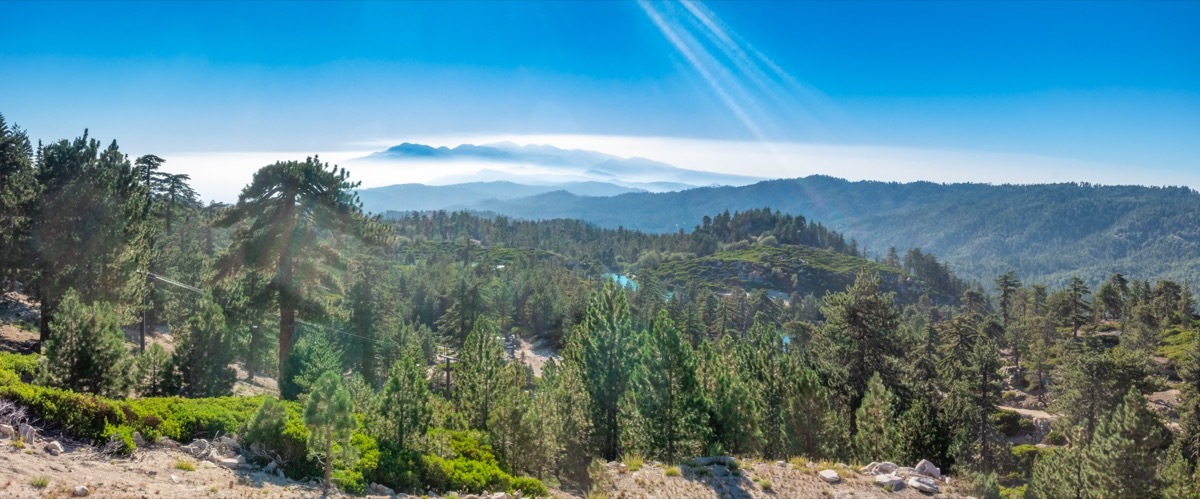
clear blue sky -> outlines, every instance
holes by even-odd
[[[86,127],[101,139],[117,139],[131,155],[185,151],[324,151],[413,136],[468,134],[580,134],[794,142],[981,151],[1048,156],[1115,165],[1200,187],[1200,2],[1034,2],[770,2],[646,3],[624,2],[135,2],[0,2],[5,24],[0,34],[0,112],[42,140],[74,137]]]

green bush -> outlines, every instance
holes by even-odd
[[[503,471],[493,462],[487,462],[462,458],[448,460],[437,456],[424,456],[426,483],[437,490],[450,491],[465,491],[473,493],[481,493],[493,490],[509,490],[511,483],[512,477]]]
[[[386,485],[398,491],[416,491],[421,488],[425,481],[423,473],[422,455],[418,452],[412,450],[400,448],[391,441],[380,442],[380,454],[373,481]]]
[[[530,477],[516,477],[511,479],[509,492],[515,492],[520,491],[524,497],[544,497],[549,496],[548,490],[540,480]]]
[[[1053,430],[1047,434],[1047,435],[1042,442],[1051,445],[1066,445],[1068,442],[1064,434],[1057,430]]]
[[[1031,433],[1035,428],[1033,422],[1028,419],[1023,417],[1018,413],[1011,410],[1003,409],[995,412],[992,416],[992,422],[1006,437],[1015,437],[1025,433]]]
[[[113,426],[111,425],[106,428],[103,436],[110,442],[117,442],[121,445],[115,448],[116,453],[123,455],[132,455],[136,448],[132,435],[133,431],[127,426]]]
[[[1017,466],[1019,473],[1027,479],[1030,475],[1033,464],[1040,453],[1040,449],[1033,445],[1023,444],[1014,446],[1011,451]]]
[[[356,495],[366,494],[367,484],[362,474],[356,470],[348,469],[337,469],[332,472],[332,481],[338,488],[344,492]]]

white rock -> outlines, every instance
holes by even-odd
[[[828,469],[819,471],[820,477],[829,483],[837,483],[841,481],[841,478],[836,471]]]
[[[241,464],[237,458],[215,456],[212,458],[214,463],[222,467],[230,469],[236,469]]]
[[[875,484],[893,491],[903,488],[904,482],[900,477],[890,473],[888,474],[881,474],[874,477]]]
[[[917,473],[935,478],[940,478],[940,470],[929,461],[922,459],[915,467],[915,472]]]
[[[31,426],[27,424],[21,424],[19,430],[19,435],[22,441],[30,444],[34,443],[36,439],[36,430]]]
[[[939,488],[934,479],[928,477],[918,476],[911,476],[906,482],[907,485],[919,491],[927,493],[939,493]]]
[[[171,481],[175,483],[180,483],[181,479],[179,476],[172,474],[170,476]]]
[[[89,495],[89,489],[83,485],[79,485],[74,488],[74,495],[78,497],[84,497]]]
[[[11,439],[16,436],[16,431],[13,426],[6,424],[0,424],[0,434],[7,438]]]
[[[860,469],[860,472],[867,474],[874,474],[876,473],[875,469],[879,466],[879,462],[871,462],[865,466]]]
[[[44,451],[54,456],[57,456],[64,452],[63,446],[57,441],[52,441],[44,447]]]
[[[894,463],[885,461],[878,464],[878,465],[875,469],[875,473],[889,474],[895,472],[899,467]]]

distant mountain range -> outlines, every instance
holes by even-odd
[[[375,163],[394,163],[399,167],[416,164],[427,165],[431,162],[464,163],[482,165],[478,170],[470,174],[444,177],[434,184],[460,184],[503,181],[526,185],[556,186],[583,195],[593,195],[575,192],[578,183],[601,182],[627,188],[650,192],[676,191],[700,186],[723,185],[747,185],[764,179],[756,177],[733,175],[686,169],[644,158],[624,158],[599,152],[578,149],[568,150],[546,145],[521,145],[505,142],[485,145],[462,144],[453,148],[404,143],[357,160]]]
[[[605,227],[623,227],[650,232],[691,231],[706,215],[764,207],[805,216],[854,239],[874,258],[883,256],[887,249],[921,248],[947,262],[959,276],[990,284],[995,276],[1013,269],[1027,282],[1059,285],[1076,274],[1094,284],[1117,271],[1133,278],[1169,278],[1200,287],[1200,193],[1183,187],[1097,186],[1081,184],[1012,185],[852,182],[822,175],[803,178],[766,181],[744,186],[710,187],[663,193],[632,192],[609,195],[559,189],[531,194],[535,187],[488,186],[473,199],[464,186],[426,187],[397,186],[361,191],[366,209],[376,212],[450,208],[476,210],[529,219],[572,218],[586,220]],[[399,188],[421,193],[408,200],[400,196],[373,195]]]

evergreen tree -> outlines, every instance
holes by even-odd
[[[332,471],[335,443],[348,448],[350,435],[356,424],[351,398],[339,376],[333,372],[325,372],[315,383],[305,402],[303,414],[305,424],[309,431],[308,447],[310,455],[318,459],[324,465],[324,490],[327,495],[332,481]]]
[[[1194,459],[1200,455],[1200,333],[1193,333],[1191,347],[1177,369],[1180,379],[1181,404],[1179,408],[1179,416],[1180,436],[1182,451]]]
[[[902,355],[901,342],[898,337],[899,315],[895,307],[893,294],[879,291],[880,281],[878,275],[861,272],[847,291],[827,295],[821,310],[827,321],[823,332],[832,345],[833,363],[846,369],[847,406],[858,407],[867,389],[869,379],[877,373],[884,380],[900,380],[897,361]]]
[[[37,182],[33,161],[33,151],[26,132],[14,125],[9,125],[0,113],[0,292],[7,291],[16,282],[30,280],[33,268],[28,264],[33,211],[38,198],[40,187]]]
[[[308,334],[302,335],[289,357],[287,369],[295,375],[280,381],[281,398],[295,400],[302,394],[311,390],[318,378],[326,372],[342,372],[341,353],[323,331],[310,329]]]
[[[422,364],[418,364],[412,355],[405,355],[392,366],[388,379],[379,395],[378,406],[383,417],[381,423],[384,428],[379,433],[385,435],[401,448],[407,448],[413,435],[422,435],[428,427],[432,413],[428,384]]]
[[[348,171],[321,163],[316,157],[302,161],[278,162],[260,169],[239,196],[238,203],[223,214],[215,223],[220,227],[237,226],[227,253],[219,263],[223,275],[230,275],[243,269],[260,271],[270,276],[270,292],[280,314],[278,360],[281,384],[286,383],[293,374],[287,371],[287,362],[294,344],[298,310],[321,310],[323,304],[306,292],[316,282],[330,284],[328,268],[340,260],[339,253],[320,237],[326,231],[336,231],[339,237],[344,230],[374,242],[380,235],[365,216],[353,190],[359,184],[348,181]]]
[[[648,451],[668,462],[675,462],[678,458],[698,452],[706,440],[704,420],[707,409],[696,375],[698,367],[692,348],[664,309],[658,313],[648,333],[646,342],[639,354],[640,362],[631,376],[629,392],[636,394],[636,409],[644,422],[645,440],[649,443]]]
[[[179,376],[178,384],[182,393],[192,397],[214,397],[231,395],[237,372],[230,366],[234,359],[234,353],[228,340],[226,320],[221,308],[211,300],[205,299],[198,304],[195,311],[189,318],[179,337],[179,343],[174,352],[174,364]]]
[[[1120,349],[1106,351],[1079,345],[1067,350],[1061,358],[1051,388],[1054,399],[1050,410],[1062,415],[1059,421],[1074,445],[1085,445],[1090,442],[1096,429],[1105,416],[1120,404],[1123,396],[1130,387],[1148,388],[1146,359],[1140,359],[1130,352]]]
[[[565,359],[578,365],[589,397],[592,422],[600,455],[609,460],[613,460],[620,454],[619,443],[620,430],[618,422],[619,403],[628,387],[629,373],[639,347],[639,336],[632,326],[629,308],[623,290],[612,283],[606,283],[603,289],[592,298],[582,323],[578,325],[564,355]]]
[[[73,390],[111,397],[125,397],[130,384],[133,362],[125,343],[125,336],[119,325],[119,320],[112,306],[102,302],[84,305],[73,289],[67,291],[63,298],[56,319],[56,334],[47,342],[45,355],[40,366],[39,383]]]
[[[895,397],[883,384],[877,372],[869,380],[867,390],[856,413],[857,426],[855,430],[854,439],[856,454],[862,462],[883,461],[894,461],[899,459],[902,435],[898,433],[899,428],[895,423],[896,418]]]
[[[473,330],[467,336],[460,352],[460,361],[457,366],[457,385],[452,393],[456,406],[465,417],[471,428],[487,431],[493,407],[498,403],[502,389],[500,375],[504,365],[504,351],[499,332],[492,321],[485,317],[475,322]]]
[[[1031,499],[1051,499],[1068,498],[1081,499],[1089,496],[1084,484],[1080,470],[1082,469],[1082,459],[1080,451],[1075,448],[1062,447],[1043,451],[1035,461],[1025,496]]]
[[[1072,277],[1066,290],[1068,299],[1065,311],[1067,315],[1067,320],[1072,327],[1074,336],[1077,338],[1081,326],[1087,322],[1089,313],[1091,312],[1091,305],[1085,297],[1091,293],[1086,284],[1079,277]]]
[[[1146,407],[1146,401],[1136,388],[1130,387],[1121,405],[1101,422],[1091,443],[1083,450],[1084,484],[1090,494],[1095,497],[1118,498],[1141,496],[1155,496],[1160,486],[1156,474],[1156,457],[1164,448],[1166,431],[1155,415]]]
[[[1014,271],[1010,271],[996,278],[995,282],[999,295],[1000,313],[1002,324],[1007,330],[1010,322],[1013,302],[1022,284]]]
[[[139,395],[145,397],[160,397],[173,394],[177,389],[175,382],[176,377],[171,355],[167,353],[159,343],[154,343],[143,352],[135,361],[135,371],[134,387]]]

